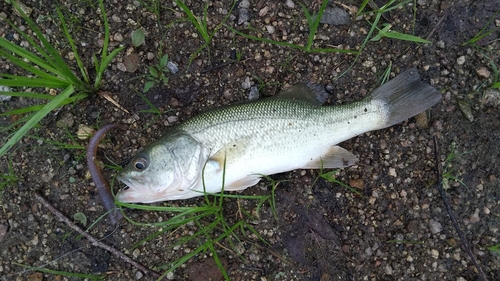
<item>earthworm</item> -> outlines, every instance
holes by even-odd
[[[125,129],[124,125],[114,124],[108,124],[98,130],[90,140],[87,149],[87,164],[94,183],[100,197],[103,205],[106,210],[109,211],[108,217],[109,217],[111,223],[114,225],[123,217],[120,211],[116,207],[114,202],[114,198],[112,194],[109,186],[95,162],[98,144],[108,131],[115,128]]]

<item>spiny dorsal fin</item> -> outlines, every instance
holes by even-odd
[[[320,105],[323,104],[319,101],[317,96],[315,92],[310,87],[303,83],[299,83],[286,89],[276,95],[275,97],[282,98],[286,98],[290,99],[306,101],[316,105]]]

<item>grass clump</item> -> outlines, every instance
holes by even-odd
[[[493,33],[497,30],[500,29],[500,26],[494,26],[494,20],[497,19],[497,16],[500,11],[500,7],[482,28],[482,29],[475,34],[475,36],[466,42],[461,45],[463,46],[472,45],[476,47],[478,47],[477,42],[488,36]],[[494,27],[491,28],[492,24]]]
[[[103,46],[100,57],[93,55],[93,62],[95,70],[95,78],[91,78],[79,54],[74,40],[70,33],[70,29],[61,10],[56,9],[63,33],[73,52],[81,76],[76,75],[60,54],[59,50],[48,41],[41,30],[20,5],[17,1],[12,1],[13,8],[22,18],[33,33],[33,37],[19,29],[15,23],[7,19],[4,20],[28,43],[28,47],[24,48],[4,38],[0,38],[0,56],[19,68],[25,71],[25,74],[20,75],[0,73],[0,85],[10,90],[2,92],[3,95],[14,97],[22,97],[41,101],[43,104],[10,110],[0,114],[2,116],[21,115],[22,117],[9,126],[1,128],[1,132],[9,131],[13,128],[24,124],[13,133],[0,149],[0,157],[12,148],[27,132],[33,128],[48,114],[54,109],[85,98],[90,94],[98,90],[105,71],[113,59],[124,47],[117,48],[108,54],[108,47],[110,36],[109,27],[104,7],[103,0],[99,0],[99,7],[103,16],[104,36]],[[38,92],[41,88],[43,92],[48,90],[51,94]]]
[[[137,222],[125,215],[126,219],[133,224],[139,226],[149,226],[157,229],[154,233],[143,239],[133,246],[132,250],[160,236],[168,236],[179,235],[175,243],[166,247],[169,249],[189,243],[193,250],[174,261],[158,266],[157,270],[164,271],[159,281],[168,274],[181,266],[192,258],[203,253],[209,253],[212,257],[226,280],[230,280],[225,268],[220,259],[217,248],[221,247],[232,252],[236,255],[240,255],[235,248],[235,242],[240,242],[247,236],[252,234],[262,242],[267,243],[248,221],[253,221],[257,218],[238,204],[238,209],[235,215],[235,219],[228,220],[225,215],[223,204],[227,199],[246,200],[254,200],[256,204],[255,211],[257,217],[263,205],[268,203],[275,215],[274,189],[278,183],[272,182],[273,187],[271,195],[258,196],[225,194],[223,190],[220,194],[205,194],[203,204],[196,206],[179,207],[175,206],[158,206],[144,205],[116,202],[118,206],[134,209],[166,213],[173,216],[166,221],[151,223],[145,223]],[[183,235],[181,231],[188,231],[189,235]],[[224,242],[229,243],[229,247],[222,246]]]
[[[451,146],[450,151],[444,161],[443,174],[442,173],[443,182],[442,180],[443,188],[443,189],[447,190],[450,186],[449,182],[451,181],[455,181],[461,184],[466,187],[468,186],[457,176],[456,177],[455,169],[453,166],[452,162],[457,158],[465,154],[466,153],[457,153],[456,150],[456,143],[452,142]]]
[[[215,34],[219,31],[223,24],[227,21],[237,2],[236,0],[231,7],[227,14],[221,22],[211,31],[209,30],[208,23],[208,9],[210,2],[206,3],[203,10],[202,16],[196,16],[188,6],[181,0],[174,0],[176,4],[180,7],[182,11],[186,14],[187,20],[191,22],[201,36],[204,42],[190,57],[189,64],[190,65],[196,56],[204,49],[208,49],[210,56],[210,51],[209,46]],[[169,24],[172,25],[180,21],[185,21],[186,19],[182,19]]]

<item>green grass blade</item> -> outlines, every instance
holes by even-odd
[[[388,31],[382,34],[382,36],[389,38],[400,40],[415,42],[420,43],[428,43],[426,44],[432,43],[432,42],[416,36],[400,33],[396,31],[394,31],[388,30]]]
[[[174,0],[179,7],[185,12],[188,17],[188,18],[193,24],[203,38],[206,44],[210,41],[207,30],[206,31],[200,23],[200,21],[192,12],[183,2],[182,0]]]
[[[327,0],[323,0],[322,4],[319,10],[317,15],[313,21],[306,8],[303,5],[303,9],[306,13],[306,16],[308,21],[309,29],[308,43],[306,49],[309,53],[310,52],[313,42],[323,14],[329,1]]]
[[[6,20],[12,28],[22,36],[29,44],[32,47],[44,58],[43,62],[47,65],[53,66],[57,64],[56,63],[50,55],[46,52],[42,46],[41,46],[36,42],[35,42],[33,38],[24,32],[19,29],[15,24],[8,20]],[[13,46],[14,46],[28,53],[25,55],[28,55],[33,54],[32,53],[20,47],[9,41],[6,41],[11,44],[9,45],[11,46],[2,44],[1,46],[5,48]],[[31,20],[25,15],[27,17],[22,17],[27,21]],[[55,71],[59,73],[56,69]],[[21,15],[23,15],[22,12]],[[22,54],[21,57],[23,57]]]
[[[114,57],[121,51],[125,48],[124,46],[115,49],[101,61],[98,68],[98,72],[96,73],[96,77],[94,87],[96,89],[98,89],[104,73],[106,69],[109,65]],[[104,53],[104,48],[103,51]]]
[[[55,108],[59,106],[64,100],[70,97],[70,95],[74,93],[74,89],[73,86],[68,86],[64,91],[48,103],[41,108],[38,112],[33,115],[31,119],[27,122],[18,130],[16,132],[0,149],[0,158],[11,148],[30,130],[39,123],[41,119],[42,119]]]
[[[30,92],[18,92],[6,91],[2,91],[1,94],[2,95],[14,97],[20,97],[29,98],[42,99],[51,100],[55,97],[47,94],[43,94]]]
[[[42,78],[35,78],[23,76],[18,76],[6,74],[2,74],[0,76],[7,79],[0,79],[0,85],[16,87],[37,87],[60,88],[64,88],[69,85],[65,81],[53,80]]]
[[[75,273],[62,271],[54,270],[38,267],[34,267],[25,265],[15,262],[13,264],[26,268],[36,271],[42,272],[55,275],[58,275],[70,277],[85,279],[94,280],[103,280],[108,276],[105,274],[99,275],[87,274]]]
[[[6,112],[0,113],[0,116],[14,115],[17,114],[24,114],[32,112],[38,111],[44,108],[45,104],[40,104],[42,105],[37,105],[11,110]],[[86,98],[88,96],[87,94],[82,92],[65,99],[61,102],[60,102],[59,106],[63,106],[68,104],[73,103]]]
[[[21,47],[18,46],[7,40],[0,38],[0,46],[9,51],[19,56],[20,58],[13,55],[8,52],[1,50],[0,52],[0,56],[4,57],[20,67],[41,77],[47,77],[47,79],[51,79],[51,77],[62,79],[58,77],[65,77],[60,71],[49,64],[45,60]],[[39,69],[28,63],[22,59],[25,59],[32,63],[37,65],[41,68]],[[51,72],[56,76],[54,76],[48,73],[47,72]],[[40,69],[48,71],[45,72]]]
[[[357,14],[356,12],[356,16],[357,16],[361,15],[365,8],[371,0],[363,0],[363,1],[359,8]]]
[[[80,70],[82,76],[87,84],[91,81],[90,80],[80,57],[72,36],[69,32],[67,24],[62,13],[58,7],[57,9],[57,13],[62,25],[65,36],[70,44],[70,45],[75,57],[75,59]]]

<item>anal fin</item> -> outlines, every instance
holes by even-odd
[[[261,177],[260,175],[256,174],[251,174],[230,184],[230,185],[225,186],[224,189],[226,191],[234,191],[246,189],[248,187],[252,186],[256,184],[260,181]]]
[[[347,167],[352,165],[358,160],[356,156],[350,152],[343,148],[339,146],[333,146],[326,154],[322,156],[318,159],[314,159],[301,168],[308,169],[332,168],[336,168]]]

